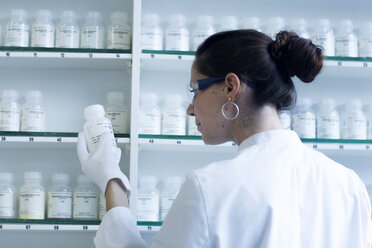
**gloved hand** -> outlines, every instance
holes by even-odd
[[[118,148],[113,149],[112,142],[112,137],[109,132],[103,133],[100,138],[100,142],[97,150],[95,154],[91,154],[88,152],[85,137],[83,132],[79,132],[78,138],[77,153],[81,164],[81,168],[84,173],[93,181],[97,184],[104,194],[106,191],[107,184],[112,178],[117,178],[121,180],[126,189],[127,194],[129,198],[131,190],[130,184],[128,179],[122,171],[120,170],[119,163],[121,155],[121,150]]]

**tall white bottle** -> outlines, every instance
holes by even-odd
[[[84,24],[82,25],[81,32],[81,38],[80,45],[81,43],[81,48],[102,49],[104,46],[104,27],[103,27],[101,14],[98,12],[88,12],[85,18]]]
[[[213,17],[206,15],[202,15],[204,16],[199,16],[197,21],[197,25],[193,32],[193,51],[196,51],[199,45],[210,36],[215,33],[215,30],[213,25],[214,23]]]
[[[367,139],[372,140],[372,104],[368,104],[370,105],[367,105],[366,113],[367,121]]]
[[[183,106],[183,99],[181,95],[174,94],[167,96],[165,101],[165,105],[163,109],[162,116],[162,135],[186,135],[186,111]]]
[[[292,116],[292,127],[294,131],[296,131],[300,138],[307,138],[312,139],[316,138],[316,119],[315,114],[312,109],[312,100],[308,98],[299,98],[296,107]]]
[[[266,32],[264,32],[274,40],[276,39],[276,36],[279,32],[284,30],[285,26],[285,22],[283,18],[281,17],[270,17],[268,20]]]
[[[166,50],[188,51],[189,51],[189,31],[186,25],[186,20],[185,16],[178,14],[176,15],[171,15],[169,22],[169,24],[166,30]]]
[[[26,94],[26,101],[22,108],[21,131],[38,132],[43,132],[46,130],[45,123],[45,112],[42,107],[41,105],[42,97],[42,92],[40,91],[36,91],[32,90],[34,91],[28,91]]]
[[[110,121],[111,122],[114,133],[129,133],[129,129],[130,117],[128,110],[124,103],[124,94],[121,92],[109,92],[107,95],[107,116]]]
[[[19,219],[45,219],[45,191],[42,185],[42,174],[39,172],[24,172],[24,185],[21,186],[19,194]]]
[[[366,22],[362,27],[360,36],[359,41],[359,57],[372,57],[372,22]]]
[[[242,22],[242,28],[247,29],[253,29],[261,32],[262,30],[262,26],[260,18],[256,17],[245,17]]]
[[[27,47],[29,46],[30,34],[30,27],[27,21],[27,14],[25,10],[21,9],[12,9],[11,12],[9,20],[6,26],[5,33],[5,46],[23,47]]]
[[[302,18],[296,18],[292,20],[291,25],[291,30],[293,30],[295,32],[301,37],[306,39],[310,39],[310,33],[309,33],[306,20]]]
[[[37,13],[36,20],[32,26],[31,41],[31,46],[34,47],[47,47],[49,48],[54,47],[55,30],[55,26],[52,20],[52,15],[51,11],[47,10],[39,10]]]
[[[79,48],[80,42],[80,28],[78,24],[76,19],[76,15],[74,11],[63,11],[61,15],[61,18],[59,23],[57,24],[56,29],[56,37],[55,46],[59,48]]]
[[[128,22],[128,17],[126,12],[112,12],[110,18],[111,22],[107,29],[107,34],[106,47],[109,49],[123,49],[127,50],[131,49],[131,29],[127,22]]]
[[[350,20],[342,20],[340,23],[337,34],[335,39],[336,55],[337,56],[358,57],[358,39],[355,33],[354,32],[353,22]]]
[[[181,177],[175,176],[169,176],[171,177],[167,177],[164,181],[164,186],[162,192],[161,190],[160,199],[160,221],[163,221],[177,196],[183,181]]]
[[[311,38],[313,43],[317,45],[321,46],[325,56],[335,56],[335,41],[333,29],[332,29],[330,21],[327,19],[319,19],[314,27],[315,29]]]
[[[48,219],[72,219],[72,192],[69,186],[69,177],[67,174],[59,173],[54,173],[51,178],[52,184],[48,190],[48,208],[47,215]]]
[[[137,196],[137,221],[159,221],[159,192],[156,187],[157,183],[157,179],[153,176],[141,176],[139,182],[139,188]]]
[[[339,139],[340,137],[340,119],[338,111],[337,112],[336,107],[335,100],[332,98],[323,98],[319,103],[319,110],[317,114],[317,138],[320,139]]]
[[[220,26],[219,31],[229,31],[238,29],[238,19],[234,16],[223,16],[221,22],[220,21]]]
[[[282,127],[286,130],[291,130],[291,112],[287,110],[282,110],[278,112],[278,116],[282,125]]]
[[[154,93],[143,93],[141,97],[141,104],[139,118],[139,133],[142,134],[161,134],[161,111],[158,105],[158,97],[159,96]]]
[[[159,24],[159,16],[156,14],[150,13],[144,15],[141,31],[141,49],[150,50],[163,50],[163,31],[160,25]]]
[[[367,122],[365,113],[362,110],[362,103],[360,99],[353,99],[347,103],[346,106],[346,111],[343,113],[342,118],[342,127],[341,134],[343,139],[359,139],[363,140],[367,139]]]
[[[17,91],[13,90],[4,90],[2,94],[0,109],[0,130],[3,131],[19,131],[20,129],[20,107],[18,103],[18,98],[19,96]]]
[[[98,220],[98,192],[96,187],[92,181],[88,177],[84,175],[78,175],[78,186],[74,189],[73,198],[73,219],[88,220]]]
[[[14,218],[15,216],[16,194],[15,189],[13,185],[13,174],[11,173],[4,172],[0,172],[0,218]]]

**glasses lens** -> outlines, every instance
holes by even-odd
[[[198,91],[197,88],[197,84],[193,82],[191,82],[187,84],[187,92],[188,98],[191,104],[193,104],[193,101],[194,97]]]

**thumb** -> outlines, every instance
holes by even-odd
[[[83,132],[79,132],[78,136],[77,151],[78,156],[81,163],[89,159],[90,155],[87,149],[87,146],[84,134]]]

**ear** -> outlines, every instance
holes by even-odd
[[[234,73],[229,73],[226,75],[225,82],[227,89],[227,97],[230,98],[230,96],[233,102],[234,100],[238,94],[241,84],[239,77]]]

